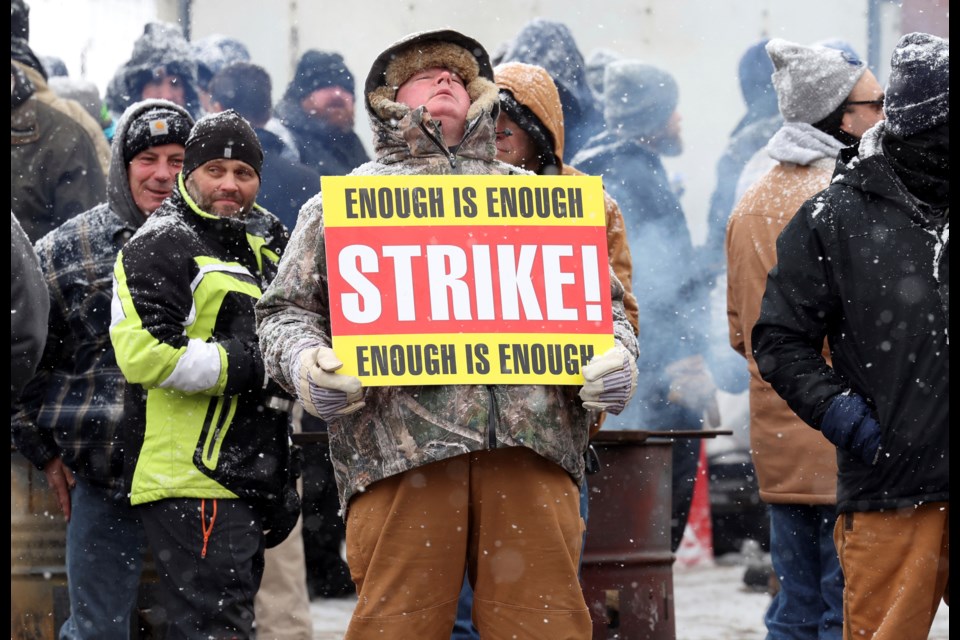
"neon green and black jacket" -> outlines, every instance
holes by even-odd
[[[221,218],[201,211],[186,193],[181,176],[178,188],[133,236],[120,253],[116,262],[110,335],[121,371],[130,383],[126,398],[128,423],[124,428],[125,471],[133,505],[169,498],[241,498],[255,502],[272,502],[284,488],[289,460],[288,420],[286,412],[274,410],[271,398],[282,392],[265,375],[255,330],[254,304],[276,272],[276,264],[289,236],[277,217],[258,207],[244,219]]]

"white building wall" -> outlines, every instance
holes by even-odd
[[[715,179],[715,165],[731,130],[745,110],[739,90],[736,65],[744,49],[762,37],[780,37],[804,43],[841,37],[867,58],[867,0],[484,0],[468,3],[449,0],[340,0],[336,2],[301,0],[191,0],[191,37],[196,39],[215,32],[235,37],[247,44],[254,60],[272,74],[275,100],[284,92],[300,53],[310,48],[340,51],[360,87],[375,55],[395,40],[413,31],[448,26],[478,39],[492,52],[512,38],[527,21],[538,16],[568,24],[585,58],[597,47],[609,48],[628,58],[637,58],[669,70],[678,80],[685,151],[680,157],[665,159],[668,170],[681,177],[686,189],[682,201],[697,244],[705,238],[704,222]],[[187,3],[177,0],[28,0],[31,7],[31,44],[38,53],[58,55],[66,61],[71,74],[80,76],[80,56],[85,58],[84,74],[104,91],[114,69],[128,57],[146,19],[175,20]],[[357,130],[364,141],[370,138],[362,101],[358,100]]]

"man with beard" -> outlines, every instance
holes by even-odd
[[[295,486],[297,471],[291,463],[287,413],[291,404],[265,374],[255,331],[254,304],[273,275],[289,235],[278,219],[255,204],[264,154],[254,131],[236,111],[229,110],[198,120],[185,144],[182,169],[173,192],[121,250],[116,263],[110,334],[118,363],[127,381],[124,433],[129,497],[143,522],[160,580],[160,604],[172,637],[253,637],[254,600],[263,572],[264,550],[283,541],[298,519],[300,505]]]
[[[585,174],[602,176],[605,188],[621,207],[633,265],[633,292],[638,302],[641,321],[639,371],[637,397],[619,416],[608,416],[605,429],[700,430],[706,415],[714,426],[719,422],[713,379],[706,366],[708,317],[707,284],[698,272],[691,236],[678,196],[672,188],[660,156],[676,156],[682,151],[677,85],[672,75],[657,67],[634,60],[618,60],[607,64],[604,81],[606,132],[592,139],[570,162]],[[671,549],[679,548],[689,511],[699,459],[700,439],[677,439],[673,449],[673,501]]]
[[[309,49],[299,60],[294,76],[275,111],[277,117],[293,136],[300,154],[300,161],[323,175],[344,175],[370,159],[354,129],[354,79],[340,54]]]

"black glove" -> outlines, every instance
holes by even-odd
[[[287,481],[280,495],[273,501],[263,504],[259,510],[265,535],[265,548],[271,548],[277,546],[285,540],[296,525],[301,513],[301,501],[296,487],[297,479],[301,476],[302,460],[302,452],[301,447],[291,444],[289,462],[287,472]]]
[[[271,548],[277,546],[285,540],[296,525],[301,513],[301,501],[295,485],[286,485],[278,501],[265,507],[260,511],[264,530],[265,548]]]

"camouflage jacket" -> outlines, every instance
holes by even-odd
[[[352,495],[376,481],[432,462],[467,453],[501,446],[526,446],[563,467],[578,484],[583,477],[583,455],[588,441],[588,412],[582,407],[577,386],[469,385],[442,385],[366,388],[364,409],[329,423],[330,448],[343,514]],[[331,345],[322,201],[319,194],[305,204],[276,277],[257,305],[258,331],[266,368],[273,378],[295,395],[296,361],[290,356],[309,346]],[[449,151],[424,123],[429,117],[422,107],[389,124],[368,110],[375,135],[376,160],[358,167],[351,175],[499,175],[527,173],[495,160],[494,129],[498,106],[496,101],[468,123],[462,142]],[[622,305],[624,289],[611,271],[615,334],[618,340],[636,356],[637,342]]]

